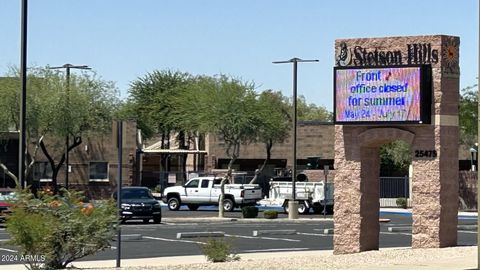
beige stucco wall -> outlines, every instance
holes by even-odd
[[[118,152],[116,144],[116,128],[115,123],[112,126],[112,132],[108,134],[91,136],[86,135],[82,136],[82,143],[69,153],[69,164],[71,168],[69,175],[69,187],[85,191],[90,197],[109,197],[112,189],[116,186],[118,171]],[[123,185],[131,185],[134,178],[132,170],[132,165],[136,150],[136,146],[137,126],[135,121],[124,121],[123,138],[122,175],[122,181]],[[89,161],[104,161],[108,162],[109,182],[93,182],[89,181]],[[58,151],[50,153],[57,163],[63,153],[63,140],[54,141],[50,138],[46,136],[45,142],[49,150],[54,148],[48,147],[58,143]],[[65,185],[65,171],[64,166],[59,172],[57,179],[58,184]],[[37,161],[48,161],[40,149],[37,156]]]
[[[297,129],[297,159],[304,159],[313,156],[318,156],[324,159],[334,159],[333,145],[334,141],[334,127],[333,123],[325,123],[313,121],[311,122],[299,122]],[[206,148],[209,157],[218,159],[223,158],[228,158],[225,153],[224,144],[219,138],[209,133],[206,140]],[[292,166],[293,154],[291,136],[283,143],[274,145],[272,149],[272,159],[288,159],[287,166]],[[246,159],[262,159],[266,157],[266,152],[264,144],[256,143],[241,146],[239,158]]]

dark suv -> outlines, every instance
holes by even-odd
[[[161,223],[161,207],[159,202],[153,198],[151,191],[145,187],[123,187],[121,196],[121,216],[122,222],[126,220],[134,219],[138,219],[143,220],[144,223],[148,223],[152,218],[155,223]],[[114,192],[114,198],[116,195]]]

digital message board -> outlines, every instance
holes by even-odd
[[[427,65],[417,66],[397,66],[376,68],[354,67],[334,67],[334,122],[340,124],[380,124],[403,123],[430,124],[431,94],[432,90],[431,83],[431,66]]]

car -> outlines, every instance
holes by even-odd
[[[150,190],[145,187],[134,186],[130,187],[123,187],[121,191],[121,210],[120,214],[122,223],[128,220],[141,220],[145,223],[148,223],[152,218],[154,223],[161,223],[162,216],[160,203],[154,198]],[[112,195],[116,200],[116,192]]]
[[[0,222],[5,222],[6,218],[6,217],[11,211],[12,202],[15,198],[15,192],[12,191],[8,189],[1,189],[0,192]]]

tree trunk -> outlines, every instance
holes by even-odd
[[[167,154],[160,154],[160,171],[161,171],[165,172],[167,167],[166,158],[167,160]],[[166,133],[162,132],[161,139],[161,149],[165,149],[165,134]]]
[[[65,161],[65,152],[61,157],[61,158],[59,162],[55,167],[55,162],[54,160],[48,151],[42,139],[39,144],[41,149],[45,156],[48,160],[52,170],[52,177],[53,193],[56,194],[58,193],[58,184],[57,177],[61,167]],[[82,143],[82,139],[81,136],[75,136],[73,142],[67,149],[67,152],[69,152],[76,147]]]
[[[188,146],[185,132],[184,131],[180,131],[178,136],[179,142],[179,148],[184,150],[188,150],[189,147]],[[182,169],[181,167],[183,179],[183,183],[185,183],[187,179],[187,171],[186,169],[188,154],[181,154],[182,160],[181,158],[181,163]]]
[[[29,176],[32,169],[34,165],[36,160],[36,156],[39,148],[40,148],[40,143],[43,141],[44,137],[45,136],[41,136],[37,143],[35,143],[35,147],[32,155],[29,154],[27,150],[27,155],[29,158],[29,162],[27,166],[25,172],[25,176],[27,180]],[[33,187],[33,182],[31,184]]]
[[[0,169],[2,169],[6,175],[7,175],[13,179],[17,187],[21,187],[17,177],[2,163],[0,161]]]
[[[223,218],[224,216],[224,207],[223,209],[224,204],[223,202],[225,195],[225,184],[227,180],[231,183],[232,173],[232,168],[234,161],[235,163],[236,158],[234,155],[233,158],[232,156],[228,165],[227,175],[223,178],[220,184],[221,193],[219,199],[219,218]]]
[[[253,179],[248,183],[250,184],[254,184],[257,182],[258,178],[258,176],[262,173],[265,168],[266,164],[270,161],[271,157],[271,150],[273,146],[273,144],[272,140],[269,140],[267,144],[266,142],[266,151],[267,155],[265,160],[260,169],[255,170],[255,174]]]

